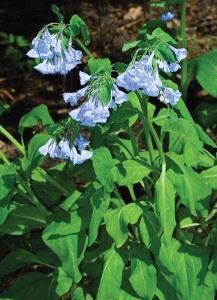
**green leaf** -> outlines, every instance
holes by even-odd
[[[120,161],[127,160],[125,159],[130,159],[134,156],[133,151],[132,144],[130,140],[123,138],[118,137],[116,134],[111,134],[108,138],[108,144],[114,156]]]
[[[107,147],[101,147],[95,150],[94,149],[94,154],[92,160],[93,160],[93,164],[94,170],[96,174],[97,178],[102,185],[105,185],[110,175],[111,170],[113,167],[113,163],[111,154]]]
[[[174,265],[176,272],[174,285],[176,289],[177,295],[179,295],[179,299],[191,299],[193,294],[196,299],[201,297],[200,295],[203,289],[203,284],[207,270],[208,264],[209,254],[210,250],[207,248],[194,245],[193,246],[189,245],[183,244],[177,240],[173,239],[170,252],[170,256]]]
[[[122,275],[125,265],[127,261],[127,250],[122,248],[123,249],[117,249],[113,246],[112,248],[103,253],[102,258],[104,262],[103,270],[102,272],[98,290],[97,293],[96,300],[115,299],[119,299],[120,289],[121,284],[122,280]]]
[[[84,40],[86,46],[87,45],[90,43],[90,36],[89,31],[87,25],[78,15],[73,15],[70,20],[71,29],[70,33],[71,32],[73,37],[77,37],[80,33],[81,34]]]
[[[161,44],[156,50],[156,55],[159,59],[164,60],[170,62],[177,62],[177,60],[174,55],[173,51],[168,48],[165,44]],[[169,34],[168,36],[170,37]]]
[[[44,216],[35,206],[28,204],[24,204],[12,203],[10,206],[9,215],[7,219],[4,224],[0,226],[0,232],[13,235],[21,235],[35,228],[39,228],[45,224],[45,220]]]
[[[178,193],[180,197],[181,201],[189,210],[193,215],[197,216],[197,212],[198,210],[202,216],[206,217],[209,209],[209,204],[211,192],[211,188],[205,181],[202,176],[189,167],[184,165],[183,160],[180,156],[173,153],[166,153],[167,161],[167,168],[168,166],[167,175],[168,177],[173,184],[175,189]]]
[[[60,259],[62,268],[65,273],[72,278],[75,283],[79,282],[81,280],[82,276],[79,269],[79,266],[84,257],[84,252],[87,246],[87,240],[85,232],[83,231],[79,233],[60,237],[61,236],[49,235],[47,230],[43,234],[43,239],[46,244]],[[62,234],[64,235],[64,231]]]
[[[138,118],[140,111],[138,111],[138,109],[132,107],[131,103],[129,102],[125,102],[119,109],[111,113],[111,117],[109,119],[109,124],[119,124],[125,122],[131,123],[129,124],[134,124]]]
[[[127,64],[121,62],[117,62],[113,64],[113,68],[112,69],[117,71],[118,73],[119,74],[120,74],[126,71],[126,70],[128,66]]]
[[[8,166],[6,165],[0,165],[0,211],[1,209],[0,218],[0,224],[3,224],[5,221],[7,217],[9,212],[10,200],[13,189],[15,182],[15,170],[13,165]]]
[[[139,46],[137,45],[142,41],[140,40],[135,40],[137,41],[129,42],[125,43],[123,46],[122,51],[124,52],[129,51],[127,50],[137,47],[135,46]]]
[[[46,236],[53,236],[56,238],[74,234],[77,234],[82,231],[87,229],[89,227],[90,217],[90,205],[77,209],[75,209],[71,212],[68,212],[61,208],[57,209],[49,218],[48,221],[49,223],[43,233]]]
[[[102,189],[100,189],[93,194],[90,200],[92,207],[93,208],[90,222],[89,231],[88,246],[91,246],[95,241],[98,235],[98,232],[101,221],[104,216],[104,215],[107,210],[110,203],[110,198],[109,194],[105,194]]]
[[[173,234],[173,231],[176,225],[175,216],[175,192],[172,184],[165,174],[164,170],[163,170],[161,175],[155,185],[156,197],[156,210],[163,233],[162,239],[166,244],[169,243]]]
[[[182,3],[183,0],[171,0],[169,1],[152,1],[150,2],[150,6],[159,7],[163,8],[164,7],[170,5],[172,6],[173,5],[183,4]]]
[[[205,129],[211,128],[212,126],[216,124],[217,116],[217,103],[214,103],[202,102],[194,109],[193,114],[195,121],[197,122]]]
[[[29,299],[34,300],[43,299],[47,299],[58,300],[59,298],[58,294],[52,293],[52,299],[50,296],[50,287],[52,279],[52,274],[46,274],[39,272],[31,272],[33,273],[28,273],[16,280],[6,293],[5,293],[1,295],[1,299],[5,299],[10,300],[14,299],[18,300]]]
[[[213,189],[217,190],[217,166],[216,166],[212,168],[210,168],[201,172],[201,174],[205,180],[205,182],[209,184],[212,188]]]
[[[55,278],[56,276],[54,283],[54,287],[51,288],[55,289],[55,293],[60,297],[66,294],[70,289],[73,283],[72,277],[71,279],[65,272],[64,272],[62,268],[57,268],[54,273]]]
[[[161,230],[159,222],[157,217],[155,213],[147,210],[145,210],[141,219],[140,220],[139,227],[141,236],[144,243],[150,250],[154,255],[155,257],[156,262],[160,269],[162,273],[169,277],[171,277],[174,272],[174,268],[168,253],[168,249],[165,245],[160,239]]]
[[[100,86],[99,91],[99,95],[100,99],[104,105],[107,105],[111,100],[111,87],[109,82],[108,81],[104,83],[104,84]]]
[[[165,22],[164,22],[159,19],[154,19],[156,20],[151,20],[147,22],[147,23],[143,25],[139,31],[138,39],[139,39],[143,40],[147,38],[147,34],[151,35],[154,30],[158,28],[161,28],[164,32],[168,32],[169,31]]]
[[[16,249],[8,254],[8,255],[1,260],[0,265],[0,279],[1,279],[6,275],[13,272],[22,267],[29,264],[36,263],[40,264],[44,264],[36,255],[30,252],[23,249]]]
[[[204,149],[203,148],[203,144],[200,140],[198,136],[197,132],[194,126],[189,121],[182,118],[180,118],[176,121],[170,121],[164,124],[162,128],[162,130],[170,133],[169,150],[174,152],[178,154],[184,154],[185,162],[190,166],[196,166],[199,162],[200,150]]]
[[[171,42],[173,44],[177,44],[177,42],[168,34],[163,30],[160,28],[155,29],[152,33],[152,36],[157,38],[160,39],[161,42],[163,43],[167,43]],[[168,49],[168,53],[169,51],[171,49]]]
[[[155,269],[153,261],[149,252],[147,248],[143,245],[139,245],[139,246],[133,248],[130,253],[131,269],[131,274],[129,280],[133,288],[141,299],[152,299],[156,292],[157,279],[156,274],[156,269]]]
[[[212,96],[216,98],[217,98],[217,49],[213,49],[213,50],[202,55],[194,59],[189,62],[189,66],[190,72],[189,70],[190,75],[195,76],[198,81],[203,88],[204,89]]]
[[[111,68],[111,63],[109,59],[108,58],[102,59],[100,58],[96,59],[90,58],[88,61],[88,66],[90,70],[91,75],[95,75],[101,72],[106,72],[110,70]]]
[[[51,5],[52,10],[57,16],[59,23],[62,23],[64,19],[63,15],[60,13],[60,9],[54,4]]]
[[[33,136],[28,145],[28,148],[27,153],[22,160],[22,167],[25,173],[26,171],[27,173],[27,174],[35,169],[40,165],[42,164],[46,157],[40,154],[39,152],[39,148],[47,143],[51,136],[44,134],[37,134]]]
[[[203,129],[202,130],[201,126],[195,123],[193,123],[194,126],[201,141],[202,141],[206,144],[214,148],[217,148],[217,146],[215,142],[209,137],[207,133],[205,133]]]
[[[133,203],[132,203],[125,206],[108,211],[105,216],[106,229],[109,234],[114,240],[117,248],[119,248],[127,241],[129,233],[128,228],[128,224],[133,224],[137,223],[138,220],[142,213],[142,209],[137,205]]]
[[[41,105],[38,106],[32,109],[32,111],[31,111],[22,117],[19,124],[19,128],[30,127],[34,126],[38,124],[39,120],[41,120],[44,126],[55,124],[49,114],[48,109],[46,105],[41,104]]]
[[[153,170],[152,166],[148,164],[146,159],[139,157],[135,157],[135,158],[123,161],[115,166],[114,167],[112,171],[113,180],[117,182],[119,186],[123,186],[137,183],[144,178]]]
[[[84,289],[81,287],[76,287],[76,289],[72,291],[72,295],[71,300],[86,300]]]
[[[166,300],[171,299],[175,300],[179,300],[182,298],[178,298],[178,296],[176,290],[173,285],[170,281],[171,281],[171,279],[167,280],[168,278],[161,273],[161,271],[158,271],[157,274],[157,288],[156,295],[159,299],[160,300]]]
[[[143,241],[147,248],[154,249],[158,250],[157,249],[159,246],[159,242],[160,242],[159,238],[161,230],[160,225],[158,221],[157,217],[154,212],[147,210],[146,209],[143,213],[143,217],[140,220],[139,229],[140,227],[140,233],[142,237]]]
[[[199,137],[204,143],[213,147],[216,148],[216,147],[215,143],[211,139],[202,129],[199,125],[195,123],[185,104],[181,98],[178,102],[177,106],[176,104],[176,110],[177,108],[180,112],[183,118],[184,118],[192,124],[195,128]]]

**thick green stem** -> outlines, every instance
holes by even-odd
[[[81,41],[77,38],[73,38],[73,39],[80,47],[89,57],[94,59],[94,57],[91,53]]]
[[[151,163],[154,167],[155,166],[154,159],[154,150],[150,133],[149,128],[147,121],[148,117],[147,110],[147,101],[143,101],[145,100],[143,99],[138,91],[135,92],[139,100],[143,113],[144,116],[142,118],[143,126],[146,139],[147,147],[149,152]]]
[[[25,150],[24,148],[12,135],[0,125],[0,132],[10,141],[11,141],[12,144],[24,155],[25,155]]]
[[[134,190],[133,185],[127,185],[128,190],[133,201],[135,202],[136,200],[136,196]]]
[[[166,165],[166,162],[164,152],[162,146],[162,145],[158,136],[156,132],[154,127],[149,119],[147,120],[150,130],[150,131],[157,147],[160,157],[162,165],[162,166]]]
[[[183,0],[182,2],[181,9],[181,48],[185,48],[185,50],[187,46],[186,29],[186,16],[187,0]],[[187,94],[188,83],[187,72],[187,58],[186,58],[182,60],[181,65],[181,86],[182,98],[184,102],[186,102]]]
[[[129,135],[133,149],[134,154],[135,156],[139,156],[139,151],[136,138],[135,137],[135,136],[131,127],[129,127],[128,130]],[[144,177],[143,181],[140,182],[141,184],[148,196],[148,198],[152,198],[153,197],[151,191],[149,183],[146,177],[145,179]]]
[[[139,156],[139,152],[136,139],[135,140],[135,136],[131,127],[129,127],[128,130],[129,135],[133,149],[134,154],[135,156]]]
[[[139,99],[140,103],[144,116],[144,121],[143,119],[144,125],[144,131],[147,132],[148,136],[146,136],[148,146],[150,155],[150,158],[153,165],[154,165],[154,158],[153,160],[154,154],[154,150],[152,142],[150,135],[150,132],[153,138],[159,153],[162,165],[162,169],[166,166],[166,162],[164,152],[162,146],[162,145],[158,136],[153,125],[148,117],[147,108],[147,101],[146,97],[144,97],[142,98],[138,92],[136,92]],[[149,139],[149,143],[148,141]]]

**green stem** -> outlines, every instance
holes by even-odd
[[[73,39],[81,48],[90,58],[94,59],[94,57],[91,53],[81,41],[77,38],[73,38]]]
[[[147,110],[147,102],[143,99],[138,91],[135,92],[139,100],[143,113],[144,116],[140,119],[142,119],[144,131],[146,139],[147,147],[149,152],[151,163],[154,167],[155,166],[154,159],[154,150],[150,133],[149,128],[147,121],[148,117]]]
[[[137,142],[135,136],[131,127],[129,127],[128,130],[129,135],[133,149],[134,154],[135,156],[139,156],[139,151],[137,146]]]
[[[137,140],[136,140],[135,136],[131,127],[129,127],[128,130],[129,135],[133,149],[134,153],[135,156],[139,156],[139,152],[137,144]],[[147,194],[149,199],[151,199],[153,197],[151,191],[149,183],[146,177],[145,179],[144,177],[143,181],[140,182],[143,188]],[[145,186],[145,190],[144,188]]]
[[[34,193],[29,186],[25,182],[22,178],[18,173],[19,172],[15,171],[17,181],[24,189],[28,194],[29,195],[28,199],[42,212],[45,216],[49,214],[49,212],[40,202]],[[11,164],[10,162],[1,150],[0,151],[0,156],[7,166],[10,166]]]
[[[133,185],[127,185],[127,187],[129,191],[131,197],[134,202],[136,201],[136,196],[134,190]]]
[[[182,2],[181,9],[181,48],[185,48],[185,50],[187,46],[186,29],[186,16],[187,0],[183,0]],[[184,102],[186,102],[187,94],[188,83],[187,74],[187,58],[186,58],[182,60],[181,65],[181,86],[182,98]]]
[[[164,152],[162,146],[162,145],[158,136],[153,125],[148,117],[147,108],[147,98],[145,97],[142,98],[138,92],[136,92],[140,102],[141,107],[145,117],[144,120],[144,129],[146,133],[146,130],[149,135],[148,135],[147,139],[148,149],[149,147],[150,158],[153,165],[154,165],[154,159],[153,161],[154,154],[154,150],[152,142],[150,135],[150,132],[154,140],[159,153],[162,165],[162,169],[166,166],[166,162]],[[149,143],[148,141],[149,139]]]
[[[149,119],[147,120],[150,130],[150,131],[157,147],[160,157],[162,165],[162,166],[166,165],[165,155],[163,150],[162,145],[158,136],[156,132],[154,127]]]
[[[25,150],[24,148],[12,135],[0,125],[0,131],[10,142],[11,140],[12,145],[13,143],[15,147],[24,155],[25,155]]]

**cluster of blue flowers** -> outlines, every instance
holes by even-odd
[[[173,20],[175,17],[175,13],[171,11],[166,11],[168,12],[164,12],[161,16],[161,18],[160,16],[161,21],[166,22]]]
[[[46,28],[43,32],[33,39],[32,44],[35,47],[29,51],[27,55],[32,58],[39,58],[44,61],[33,68],[44,74],[54,74],[58,73],[62,74],[66,74],[76,66],[76,65],[81,63],[82,55],[82,51],[76,50],[72,47],[72,43],[73,42],[69,41],[66,49],[62,45],[62,39],[60,38],[60,34],[56,33],[57,34],[50,34],[49,30]]]
[[[117,107],[117,104],[120,104],[127,100],[128,97],[126,93],[122,92],[115,83],[112,84],[111,91],[111,98],[109,104],[103,104],[103,100],[100,95],[100,81],[104,81],[105,77],[101,77],[96,75],[92,76],[87,74],[83,72],[80,72],[80,81],[81,85],[83,85],[90,81],[91,81],[87,86],[74,93],[64,93],[63,97],[66,103],[70,103],[71,106],[75,106],[78,102],[80,98],[84,97],[86,98],[85,102],[75,109],[70,112],[69,114],[73,120],[79,121],[81,125],[93,127],[97,125],[97,123],[106,123],[107,119],[110,115],[109,109]]]
[[[153,97],[158,97],[161,102],[175,106],[182,95],[179,90],[174,91],[172,88],[164,86],[159,75],[159,70],[166,73],[171,72],[175,72],[180,69],[179,62],[187,56],[187,49],[178,49],[168,44],[168,48],[173,51],[176,58],[176,62],[169,62],[156,58],[155,50],[148,54],[144,54],[139,60],[134,60],[128,67],[125,72],[118,76],[116,80],[112,78],[109,72],[101,72],[96,75],[89,75],[83,72],[79,72],[80,78],[80,84],[84,87],[76,92],[63,94],[64,101],[70,104],[74,109],[68,113],[72,119],[80,122],[80,125],[93,127],[100,123],[106,123],[110,113],[110,109],[116,107],[124,102],[128,99],[128,95],[119,88],[123,88],[127,91],[140,91],[145,95]],[[54,73],[66,74],[78,64],[81,63],[82,55],[81,51],[73,49],[71,41],[69,39],[67,46],[63,42],[63,35],[59,32],[52,35],[46,27],[32,42],[34,48],[26,54],[30,57],[44,60],[34,68],[44,74],[56,74]],[[74,139],[69,134],[58,142],[56,138],[52,138],[43,146],[38,151],[43,155],[48,155],[52,158],[70,159],[74,165],[79,164],[92,157],[93,153],[85,149],[89,143],[81,134]],[[168,12],[164,19],[165,22],[172,17]],[[102,89],[106,89],[106,93],[101,93]],[[79,100],[83,100],[82,104]]]
[[[93,152],[86,150],[85,150],[89,143],[90,142],[85,139],[84,139],[82,135],[80,133],[80,136],[75,138],[74,143],[71,144],[70,138],[64,138],[59,142],[58,142],[54,139],[53,138],[49,139],[47,143],[41,147],[39,149],[40,154],[44,155],[44,156],[48,155],[52,158],[56,158],[67,159],[71,160],[74,165],[83,163],[86,160],[92,157],[93,153]]]
[[[181,96],[179,90],[175,91],[170,88],[164,87],[160,78],[158,68],[163,70],[165,72],[176,72],[181,66],[177,63],[169,63],[162,60],[154,59],[155,53],[154,51],[149,55],[144,55],[141,60],[137,61],[132,65],[128,66],[125,72],[118,76],[116,82],[119,87],[123,87],[128,91],[134,91],[141,90],[144,95],[155,97],[159,97],[160,101],[166,104],[176,105]],[[174,52],[177,62],[179,62],[187,56],[187,50],[183,48],[181,49],[177,49],[170,45],[167,46]]]

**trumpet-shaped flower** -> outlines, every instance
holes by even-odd
[[[179,64],[175,63],[169,63],[165,61],[161,60],[157,60],[158,65],[160,69],[161,69],[166,73],[171,72],[175,72],[181,68],[181,66]]]
[[[141,90],[143,94],[150,96],[158,96],[160,91],[161,86],[162,88],[162,83],[159,77],[158,71],[153,69],[152,62],[154,56],[154,52],[149,56],[145,55],[145,57],[141,60],[140,61],[136,61],[133,66],[128,67],[126,71],[122,74],[118,76],[116,81],[117,85],[124,88],[128,91],[132,91]]]
[[[103,105],[100,99],[92,96],[90,96],[89,99],[78,108],[74,110],[72,110],[69,114],[73,120],[80,121],[81,125],[87,126],[94,127],[99,123],[106,123],[107,119],[110,115],[109,110],[109,106],[107,105]]]
[[[82,51],[76,50],[72,47],[72,43],[73,42],[69,41],[68,46],[65,50],[62,46],[62,41],[57,34],[51,35],[47,28],[46,28],[40,37],[34,38],[32,42],[34,48],[30,50],[27,55],[32,58],[39,58],[44,61],[33,68],[44,74],[54,74],[58,73],[63,74],[67,74],[70,70],[74,68],[81,63],[82,55]]]
[[[127,94],[120,90],[115,83],[113,85],[111,89],[111,98],[109,104],[104,104],[104,99],[101,99],[100,90],[100,82],[97,76],[91,76],[83,72],[80,72],[81,83],[86,84],[91,78],[99,81],[96,82],[99,83],[99,88],[94,89],[94,82],[81,89],[74,93],[64,93],[63,96],[65,101],[70,103],[72,107],[77,103],[80,98],[86,97],[85,102],[77,108],[72,110],[69,114],[73,120],[79,121],[81,125],[93,127],[100,123],[106,123],[107,119],[110,115],[109,108],[116,108],[118,103],[120,104],[127,100],[128,97]]]
[[[176,57],[179,62],[184,59],[186,58],[187,54],[187,50],[184,48],[177,49],[174,47],[170,45],[167,46],[174,52]]]
[[[167,104],[172,104],[170,105],[175,106],[180,99],[182,94],[181,93],[179,90],[174,91],[172,88],[169,88],[165,87],[160,93],[160,95],[159,100],[164,103]]]
[[[52,158],[56,158],[67,159],[71,160],[73,164],[80,164],[84,162],[86,160],[92,157],[93,153],[93,152],[86,150],[85,150],[89,143],[90,142],[85,139],[84,139],[82,135],[80,134],[78,138],[76,138],[73,145],[71,145],[70,141],[68,138],[64,138],[58,143],[53,139],[52,138],[43,146],[39,148],[39,153],[43,155],[48,155]]]
[[[64,100],[66,103],[70,103],[71,106],[75,106],[78,102],[79,99],[83,97],[84,97],[86,92],[89,87],[90,86],[87,86],[81,89],[76,92],[72,93],[64,93],[63,96]]]

